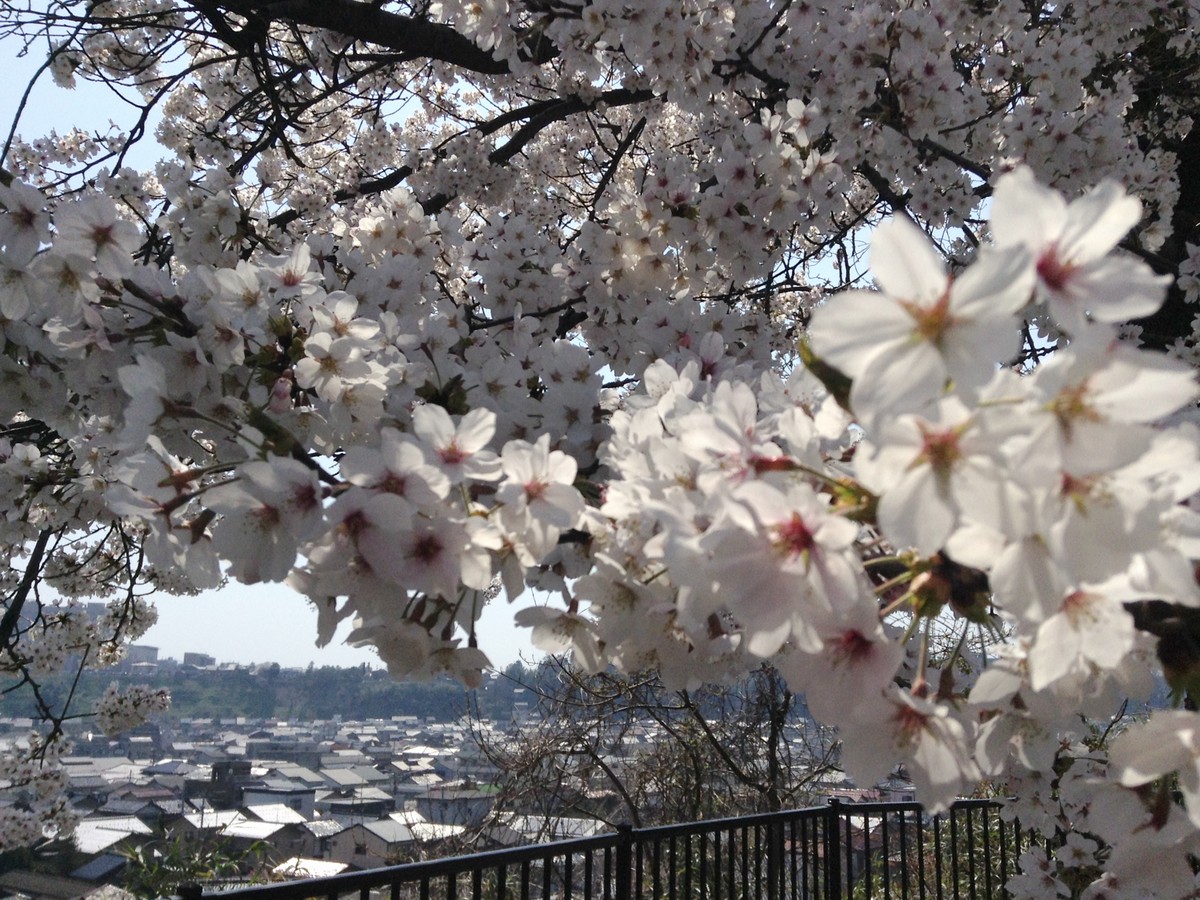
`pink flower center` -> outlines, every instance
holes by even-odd
[[[940,345],[943,338],[954,322],[949,310],[949,280],[946,289],[936,303],[926,308],[914,303],[903,303],[904,307],[914,321],[916,335],[935,345]]]
[[[1051,290],[1058,293],[1064,292],[1075,269],[1074,266],[1059,259],[1056,246],[1051,246],[1038,260],[1036,266],[1037,275],[1044,284]]]
[[[548,485],[544,482],[535,480],[527,483],[524,486],[526,497],[529,502],[540,500],[544,495]]]
[[[1079,628],[1084,623],[1096,617],[1092,608],[1095,600],[1094,595],[1081,591],[1074,591],[1063,599],[1062,611],[1074,627]]]
[[[1073,425],[1079,421],[1096,422],[1102,421],[1102,417],[1090,402],[1090,392],[1088,382],[1066,387],[1059,391],[1049,407],[1069,440],[1072,435]]]
[[[1069,499],[1082,506],[1093,492],[1095,487],[1095,479],[1087,477],[1077,477],[1065,472],[1063,472],[1060,481],[1060,496],[1065,499]]]
[[[457,465],[462,463],[468,456],[458,447],[457,443],[452,441],[448,446],[439,450],[438,455],[442,462],[448,465]]]
[[[784,456],[768,457],[754,455],[749,462],[755,472],[760,475],[766,472],[793,471],[799,467],[791,457]]]
[[[861,660],[870,654],[874,644],[857,629],[850,629],[843,633],[835,645],[835,655],[839,661],[848,661],[852,663]]]
[[[407,485],[407,478],[397,474],[389,472],[380,485],[380,489],[386,492],[401,496],[405,496]]]
[[[895,717],[899,735],[904,742],[913,742],[927,726],[929,715],[918,710],[906,704],[900,704]]]
[[[410,553],[410,557],[424,564],[431,564],[439,558],[445,548],[436,534],[427,534],[418,539],[414,544]]]
[[[346,516],[341,525],[351,537],[356,537],[370,527],[370,523],[361,510],[357,510]]]
[[[112,244],[116,244],[112,234],[116,225],[111,224],[107,225],[94,225],[91,232],[91,241],[98,250]]]
[[[945,477],[949,475],[955,464],[963,456],[959,444],[959,435],[956,430],[936,431],[926,431],[922,428],[923,444],[921,458],[927,461],[934,473],[940,477]]]
[[[813,534],[798,513],[793,513],[792,518],[777,527],[777,545],[789,555],[801,555],[811,550],[815,543]]]

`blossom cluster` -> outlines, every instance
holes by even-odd
[[[100,507],[140,540],[148,566],[192,587],[285,580],[318,606],[322,642],[341,618],[354,617],[352,640],[373,645],[396,676],[450,671],[471,684],[487,661],[473,625],[500,585],[512,599],[529,583],[561,592],[564,606],[524,609],[518,616],[544,648],[570,650],[584,667],[655,668],[679,686],[772,660],[819,718],[840,728],[848,770],[867,781],[903,762],[929,809],[941,809],[984,776],[1046,771],[1081,707],[1102,716],[1139,681],[1152,651],[1125,605],[1149,598],[1200,606],[1193,566],[1197,517],[1184,503],[1200,483],[1200,440],[1192,423],[1160,424],[1192,406],[1198,391],[1188,365],[1120,342],[1112,324],[1156,309],[1165,284],[1142,264],[1110,252],[1141,214],[1138,202],[1109,182],[1068,203],[1021,168],[996,180],[991,239],[968,268],[950,273],[915,224],[897,218],[877,228],[870,259],[879,289],[835,294],[811,314],[811,364],[784,375],[757,370],[714,330],[647,365],[634,391],[601,395],[583,349],[569,341],[534,344],[538,321],[515,314],[505,339],[514,371],[469,371],[476,349],[470,328],[429,303],[423,315],[400,317],[381,278],[422,285],[421,254],[385,254],[430,241],[404,193],[348,231],[343,288],[306,244],[259,264],[196,268],[173,285],[129,262],[133,232],[103,200],[65,202],[50,216],[29,188],[7,189],[11,272],[73,271],[73,277],[14,279],[27,293],[23,326],[7,332],[30,373],[41,373],[33,353],[88,362],[114,385],[107,428],[96,427],[97,409],[52,411],[26,393],[22,413],[88,431],[93,470],[59,496]],[[1050,318],[1070,340],[1026,376],[1006,368],[1024,315]],[[103,729],[122,728],[166,703],[165,693],[110,691],[96,708]],[[1008,633],[977,682],[954,678],[972,625]],[[1190,766],[1184,751],[1155,767],[1123,762],[1117,779],[1135,786]],[[36,481],[39,448],[26,443],[9,475],[13,492]],[[1186,748],[1191,718],[1152,721]],[[598,496],[580,463],[606,476]],[[548,427],[557,403],[576,411]],[[1132,827],[1121,852],[1149,833]],[[954,640],[939,648],[935,631],[948,628]]]
[[[18,802],[7,807],[0,821],[0,847],[22,847],[42,838],[69,833],[77,818],[69,802],[67,794],[68,778],[60,759],[69,752],[70,746],[60,734],[49,740],[35,732],[19,743],[14,751],[0,755],[0,784],[17,797]]]
[[[122,688],[118,682],[113,682],[95,703],[93,711],[98,725],[105,734],[114,735],[127,731],[143,723],[154,713],[165,711],[170,705],[169,693],[164,689],[155,689],[142,685],[138,685]]]

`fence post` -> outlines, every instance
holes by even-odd
[[[784,826],[782,821],[777,815],[768,821],[766,830],[767,850],[767,894],[768,900],[781,900],[785,895],[785,874],[784,863],[785,855]]]
[[[619,824],[617,828],[618,838],[616,849],[614,900],[632,900],[633,830],[629,824]]]
[[[841,825],[841,800],[836,796],[830,798],[825,828],[826,846],[826,900],[842,900]]]
[[[203,893],[203,886],[197,883],[185,883],[177,886],[177,896],[183,900],[201,900]]]

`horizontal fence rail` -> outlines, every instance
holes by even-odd
[[[1032,837],[1001,816],[1001,801],[961,800],[941,816],[928,816],[917,803],[841,803],[835,800],[827,806],[649,828],[621,827],[613,833],[304,880],[217,891],[194,886],[181,890],[181,900],[499,900],[838,900],[937,900],[998,898]]]

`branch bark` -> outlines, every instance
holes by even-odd
[[[471,72],[494,75],[509,74],[510,67],[507,61],[496,59],[490,51],[484,50],[449,26],[395,13],[355,0],[277,0],[271,3],[260,0],[226,0],[225,9],[252,20],[281,21],[330,30],[348,37],[418,58],[440,61]],[[530,62],[539,65],[552,60],[557,54],[557,48],[540,41],[521,54]]]
[[[0,622],[0,646],[8,647],[19,622],[21,612],[31,590],[37,580],[45,550],[54,531],[46,529],[39,534],[32,550],[23,576]]]

